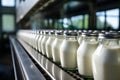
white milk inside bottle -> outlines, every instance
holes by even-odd
[[[36,36],[35,31],[32,32],[31,43],[31,45],[34,49],[35,47],[35,40],[34,40]]]
[[[52,58],[52,48],[53,42],[55,38],[55,32],[54,31],[50,31],[49,33],[49,37],[47,41],[45,46],[46,50],[46,54],[48,58]]]
[[[88,33],[82,33],[83,40],[82,41],[77,51],[77,62],[78,70],[80,74],[81,75],[87,77],[92,77],[93,76],[92,69],[92,56],[98,45],[97,34],[93,34],[92,32],[92,34]]]
[[[68,32],[64,33],[65,37],[60,47],[60,58],[61,66],[66,69],[76,69],[77,67],[77,51],[79,44],[77,40],[77,33],[73,32]]]
[[[38,49],[40,53],[41,51],[41,42],[43,38],[43,31],[41,31],[40,34],[40,36],[38,40]]]
[[[35,43],[35,49],[38,50],[38,40],[40,36],[40,31],[36,31]]]
[[[44,31],[44,35],[42,40],[41,43],[41,48],[42,54],[46,55],[46,47],[45,49],[46,42],[48,39],[49,34],[48,36],[49,31],[48,33],[48,31]]]
[[[53,57],[53,61],[57,63],[60,63],[60,46],[63,40],[63,32],[59,31],[56,31],[55,36],[56,34],[56,37],[54,41],[53,40],[52,51]]]
[[[98,47],[94,53],[92,57],[92,62],[93,68],[94,80],[120,80],[120,75],[119,77],[120,71],[120,59],[119,61],[120,57],[120,51],[119,40],[120,36],[116,33],[112,34],[114,33],[108,33],[110,34],[105,34],[104,38],[101,43]]]
[[[33,42],[33,46],[36,50],[36,43],[37,31],[35,29],[34,34]]]

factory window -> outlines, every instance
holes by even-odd
[[[83,15],[78,15],[80,16],[75,16],[71,18],[72,22],[72,25],[77,28],[82,29],[83,27]]]
[[[89,20],[87,19],[89,19],[89,15],[87,14],[85,14],[84,17],[84,22],[83,20],[84,24],[83,22],[84,26],[84,29],[88,29],[89,24]]]
[[[64,18],[63,21],[63,27],[66,29],[73,29],[71,19],[69,18]]]
[[[70,19],[73,21],[71,21],[74,28],[75,29],[88,29],[88,24],[89,26],[88,19],[89,18],[88,14],[86,14],[84,15],[74,16]]]
[[[5,32],[11,32],[15,30],[15,28],[14,30],[15,26],[14,15],[8,14],[3,14],[2,17],[2,30]]]
[[[119,9],[114,9],[112,10],[107,10],[106,13],[106,24],[107,22],[106,27],[107,28],[114,29],[118,29],[119,27]]]
[[[6,6],[11,7],[15,6],[15,0],[1,0],[1,2],[2,6]]]
[[[119,17],[120,13],[119,15],[119,9],[111,9],[113,10],[109,10],[98,12],[96,13],[97,17],[97,25],[96,23],[97,29],[109,29],[107,30],[111,29],[114,30],[118,30],[119,26]]]
[[[54,23],[55,30],[56,29],[63,29],[63,19],[57,19],[59,20],[56,19]]]
[[[105,20],[105,12],[103,10],[102,12],[98,12],[96,13],[97,17],[97,29],[104,29],[105,25],[104,26]]]

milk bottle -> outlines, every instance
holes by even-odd
[[[97,48],[92,57],[93,72],[94,76],[94,80],[120,80],[120,74],[119,76],[120,72],[120,51],[119,40],[120,36],[116,33],[117,34],[113,33],[108,33],[104,35],[104,38],[101,43]]]
[[[64,35],[65,37],[60,47],[60,59],[61,65],[63,68],[70,69],[76,69],[77,65],[77,51],[79,44],[77,40],[77,33],[75,32],[68,32],[64,33]]]
[[[52,48],[53,42],[55,38],[55,32],[54,31],[50,31],[49,33],[49,37],[47,41],[45,46],[46,50],[46,54],[48,58],[52,58]]]
[[[87,77],[92,77],[93,76],[92,69],[92,56],[98,45],[97,36],[97,34],[93,33],[89,34],[91,33],[82,33],[82,37],[83,37],[82,41],[77,51],[77,62],[78,70],[80,74],[81,75]]]
[[[48,39],[48,34],[49,32],[48,31],[44,31],[43,40],[42,38],[41,44],[41,48],[42,54],[46,55],[46,50],[45,46],[46,42]]]
[[[40,34],[40,36],[38,40],[38,49],[40,53],[41,51],[41,44],[43,37],[43,31],[41,31]]]
[[[35,33],[37,32],[33,31],[32,34],[31,41],[31,45],[34,49],[35,47],[35,40],[36,34]]]
[[[56,31],[55,33],[56,37],[54,41],[53,40],[52,51],[53,57],[53,61],[57,63],[60,63],[60,46],[63,40],[63,32],[59,31]]]
[[[35,43],[35,49],[38,50],[38,40],[40,35],[40,31],[36,31]]]

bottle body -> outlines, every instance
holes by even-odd
[[[40,34],[38,33],[36,33],[35,42],[35,49],[38,50],[38,40],[40,36]]]
[[[76,69],[77,65],[77,50],[79,45],[77,41],[78,40],[70,40],[64,39],[61,45],[60,50],[60,59],[61,65],[63,68],[70,69]]]
[[[43,36],[44,35],[40,35],[39,39],[38,40],[38,49],[40,53],[41,51],[41,43]]]
[[[53,43],[52,48],[53,60],[54,61],[57,63],[60,63],[60,47],[63,40],[61,39],[56,38]]]
[[[46,44],[46,54],[48,58],[52,58],[52,47],[54,39],[55,39],[54,36],[50,36],[47,41]]]
[[[120,57],[120,48],[118,44],[119,43],[115,43],[118,41],[113,41],[109,40],[105,42],[98,46],[98,47],[92,57],[92,63],[93,67],[94,79],[97,80],[120,80],[120,75],[119,77],[120,71],[120,59],[119,61]]]
[[[84,39],[83,39],[77,51],[77,62],[78,70],[80,74],[86,77],[92,77],[93,76],[92,67],[92,56],[98,45],[97,41],[96,43],[96,38],[94,39],[93,37],[93,42],[91,37],[89,37],[87,39],[87,37]]]
[[[41,48],[42,54],[46,55],[46,47],[45,49],[46,42],[48,39],[48,35],[44,35],[42,40],[41,43]]]

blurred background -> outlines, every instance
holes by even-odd
[[[9,42],[9,38],[8,36],[12,34],[14,34],[15,30],[15,0],[0,0],[0,80],[14,80],[14,76],[12,64],[11,54]]]

